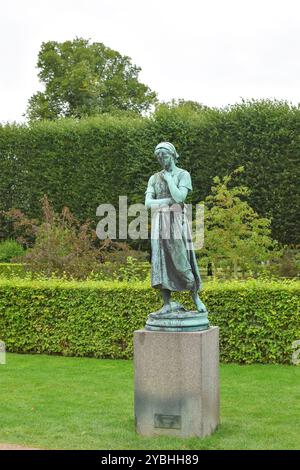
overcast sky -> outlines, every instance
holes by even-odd
[[[223,106],[238,102],[242,98],[270,98],[285,99],[297,105],[300,101],[300,0],[84,0],[2,0],[0,14],[1,82],[0,95],[0,121],[22,121],[29,97],[39,89],[43,89],[37,78],[36,62],[41,43],[49,40],[62,41],[82,37],[105,45],[131,57],[133,62],[142,68],[140,79],[158,93],[159,100],[164,101],[180,98],[194,100],[210,106]]]

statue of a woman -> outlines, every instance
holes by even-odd
[[[207,316],[207,311],[198,294],[201,284],[201,280],[191,239],[191,235],[184,202],[188,194],[193,189],[189,172],[176,166],[177,161],[179,157],[173,144],[166,142],[162,142],[155,147],[155,156],[163,169],[150,177],[146,193],[145,206],[152,211],[151,250],[151,281],[152,287],[160,289],[164,304],[162,308],[157,314],[162,315],[184,309],[181,305],[171,301],[171,291],[190,291],[198,312]]]

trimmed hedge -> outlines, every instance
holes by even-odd
[[[151,118],[131,118],[105,115],[80,121],[64,119],[53,122],[39,122],[29,127],[25,125],[0,125],[0,210],[7,210],[13,207],[19,208],[30,217],[41,217],[40,198],[46,193],[58,212],[65,204],[83,222],[87,217],[97,223],[96,208],[101,203],[118,204],[119,195],[128,195],[128,203],[143,202],[148,177],[159,168],[152,154],[158,141],[169,140],[175,144],[181,157],[178,165],[192,172],[193,187],[190,202],[199,203],[209,192],[213,177],[217,175],[221,177],[241,165],[245,165],[245,171],[235,182],[245,184],[253,191],[249,198],[250,205],[261,215],[273,218],[272,225],[273,235],[278,241],[290,244],[299,243],[300,219],[297,214],[300,198],[298,175],[300,148],[300,108],[283,102],[264,100],[243,103],[220,110],[205,108],[197,112],[185,107],[172,109],[163,106]],[[0,237],[7,238],[13,234],[5,233]]]
[[[152,289],[145,283],[85,282],[8,280],[0,279],[0,339],[6,343],[7,350],[12,352],[57,354],[77,356],[91,356],[101,358],[131,358],[133,351],[132,339],[134,330],[142,328],[149,312],[154,311],[162,305],[158,291]],[[209,322],[220,327],[220,341],[221,361],[226,362],[251,363],[291,363],[292,342],[300,338],[300,282],[270,282],[246,281],[242,282],[207,283],[201,297],[211,313]],[[194,307],[187,292],[175,296],[190,308]]]

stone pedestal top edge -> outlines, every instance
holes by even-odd
[[[136,333],[157,334],[185,334],[194,335],[205,334],[209,333],[213,330],[219,329],[219,327],[217,326],[210,326],[208,329],[199,331],[152,331],[144,329],[136,330],[133,332]]]

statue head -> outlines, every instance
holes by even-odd
[[[173,157],[174,161],[174,163],[176,163],[179,157],[174,145],[172,143],[168,142],[160,142],[155,148],[155,149],[154,153],[157,158],[160,153],[161,152],[165,154],[169,154]]]
[[[176,163],[179,157],[173,144],[172,144],[168,142],[161,142],[156,146],[154,154],[162,167],[165,170],[171,171],[174,166],[176,166]]]

